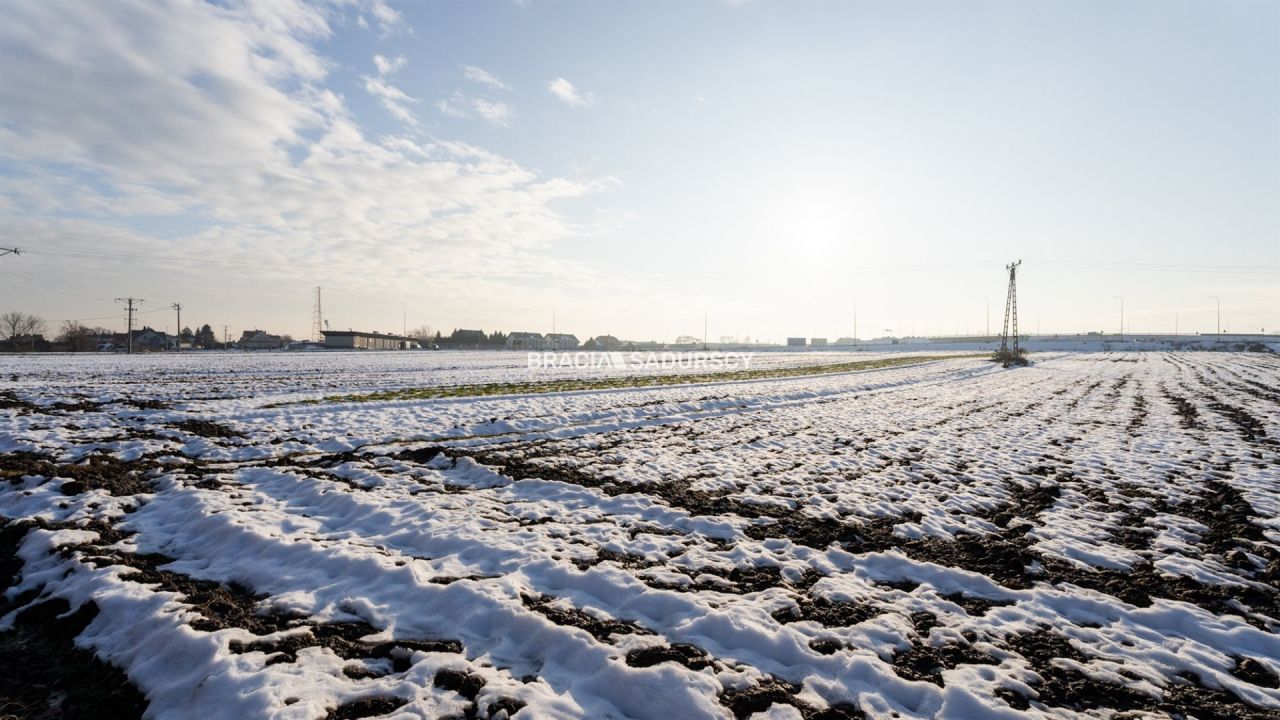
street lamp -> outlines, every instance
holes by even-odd
[[[1122,296],[1117,295],[1112,297],[1120,300],[1120,338],[1123,342],[1124,328],[1124,300]]]
[[[984,296],[983,298],[986,304],[986,314],[984,340],[989,340],[990,336],[989,327],[989,317],[990,313],[989,304],[989,298]]]
[[[1214,299],[1217,303],[1217,315],[1216,313],[1217,321],[1216,319],[1217,325],[1216,330],[1217,340],[1220,341],[1221,330],[1220,315],[1220,298],[1217,296],[1211,296],[1210,299]]]

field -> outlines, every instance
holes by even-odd
[[[3,357],[0,368],[0,717],[318,718],[1113,718],[1278,718],[1280,710],[1280,358],[1244,353],[1041,353],[1029,368],[1004,370],[980,358],[826,353],[755,355],[756,376],[694,378],[683,368],[527,371],[523,354],[419,353]]]

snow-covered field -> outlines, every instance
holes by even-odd
[[[304,354],[0,358],[0,587],[0,713],[60,718],[86,702],[103,717],[211,718],[438,717],[727,718],[1280,717],[1280,359],[1273,355],[1210,353],[1043,353],[1030,368],[1003,370],[981,359],[953,359],[871,371],[782,379],[520,396],[282,405],[278,403],[394,388],[532,380],[521,353],[316,353]],[[846,360],[833,353],[755,355],[752,367]]]

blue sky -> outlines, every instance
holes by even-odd
[[[1217,295],[1229,330],[1280,329],[1280,5],[1267,2],[1200,3],[514,2],[122,2],[15,2],[0,37],[0,106],[0,228],[26,254],[1,266],[0,306],[41,314],[55,326],[67,317],[120,326],[114,296],[146,297],[157,327],[173,321],[161,307],[182,301],[185,321],[308,335],[312,286],[324,286],[327,315],[336,327],[393,330],[401,325],[547,331],[554,308],[562,331],[664,339],[701,332],[705,312],[712,336],[849,335],[856,302],[860,335],[981,332],[989,297],[993,327],[1002,312],[1005,262],[1022,257],[1022,326],[1045,331],[1115,330],[1123,295],[1128,329],[1212,331]]]

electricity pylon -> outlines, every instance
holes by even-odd
[[[995,358],[1004,367],[1027,364],[1024,353],[1020,348],[1017,312],[1016,279],[1016,272],[1022,261],[1018,260],[1007,265],[1006,269],[1009,274],[1005,313],[1001,341],[1001,347]],[[1012,347],[1010,347],[1010,340],[1012,332]]]

